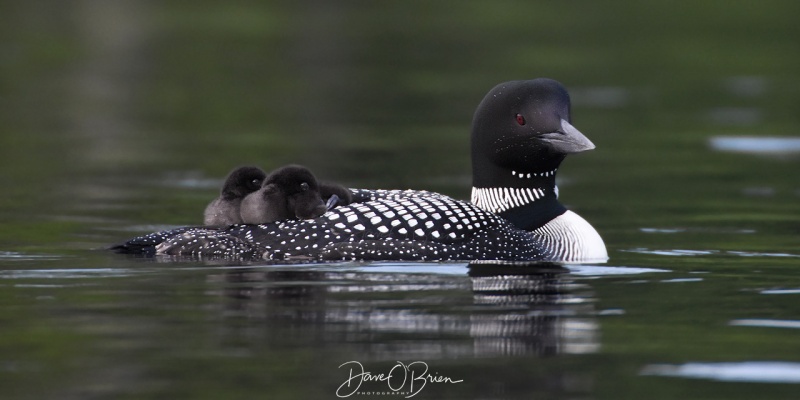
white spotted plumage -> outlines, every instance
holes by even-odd
[[[475,205],[430,192],[393,191],[355,191],[365,197],[368,192],[370,200],[332,210],[322,217],[314,220],[273,223],[260,225],[236,225],[226,228],[187,228],[174,235],[160,234],[169,237],[156,247],[159,254],[204,254],[230,258],[258,258],[266,260],[350,260],[363,259],[446,260],[495,259],[538,260],[548,257],[536,235],[517,229],[501,218],[478,208]],[[334,240],[330,239],[332,230],[338,233]],[[426,210],[423,214],[413,210]]]

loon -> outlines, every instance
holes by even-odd
[[[559,203],[555,179],[558,168],[566,155],[593,149],[595,145],[571,124],[569,95],[561,84],[551,79],[540,79],[506,82],[492,88],[479,105],[473,117],[472,134],[472,161],[473,183],[471,202],[460,201],[441,194],[427,191],[352,189],[352,204],[332,209],[316,219],[281,221],[257,225],[234,225],[226,228],[184,227],[141,236],[112,247],[116,252],[147,255],[177,255],[245,260],[309,261],[370,260],[445,261],[488,261],[605,262],[608,257],[603,239],[589,223]]]
[[[271,172],[260,189],[248,195],[242,200],[240,214],[242,223],[249,224],[260,224],[284,220],[299,219],[312,219],[322,215],[329,209],[323,201],[319,185],[314,175],[307,168],[295,165],[289,165]]]
[[[226,226],[243,222],[240,216],[240,205],[243,199],[249,194],[258,190],[266,177],[266,173],[259,168],[250,166],[242,166],[231,171],[225,180],[219,197],[212,201],[206,208],[204,214],[204,224],[208,226]]]
[[[320,193],[323,200],[326,200],[328,209],[334,208],[338,206],[345,206],[353,202],[353,196],[351,191],[343,186],[335,183],[327,182],[320,182],[319,187]]]

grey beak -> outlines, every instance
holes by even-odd
[[[329,211],[334,208],[340,203],[340,199],[339,198],[336,194],[332,194],[329,198],[326,203],[326,210]]]
[[[543,140],[550,144],[556,151],[566,154],[575,153],[594,149],[595,145],[585,136],[567,121],[562,119],[561,122],[561,130],[556,132],[547,133],[542,136]]]

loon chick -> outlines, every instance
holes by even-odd
[[[244,166],[235,169],[228,175],[222,187],[220,196],[211,202],[206,208],[204,212],[204,225],[209,226],[226,226],[242,222],[240,215],[240,205],[243,199],[249,194],[259,189],[266,177],[266,173],[259,168],[250,166]]]
[[[322,199],[327,202],[328,209],[332,209],[339,206],[346,206],[353,202],[353,195],[351,191],[343,186],[335,183],[327,182],[319,182],[319,188]]]
[[[321,188],[313,174],[305,167],[294,165],[289,165],[271,172],[260,189],[248,195],[242,200],[240,214],[242,223],[249,224],[260,224],[283,220],[298,219],[312,219],[320,216],[326,212],[328,208],[322,200]]]
[[[548,78],[504,83],[492,89],[478,106],[473,118],[472,141],[473,189],[471,204],[444,195],[424,191],[374,190],[353,189],[351,204],[333,209],[316,219],[297,221],[281,221],[260,225],[237,225],[225,228],[182,228],[145,235],[113,247],[116,252],[139,254],[186,255],[240,259],[333,261],[338,260],[416,260],[423,261],[470,260],[581,262],[603,262],[607,260],[605,245],[599,235],[590,224],[558,203],[555,173],[567,154],[593,149],[594,145],[571,124],[569,96],[561,84]]]

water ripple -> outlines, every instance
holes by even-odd
[[[587,276],[599,276],[622,275],[629,275],[659,272],[670,272],[669,270],[649,268],[639,267],[609,266],[585,265],[568,265],[567,267],[572,275]]]
[[[771,253],[755,252],[733,251],[728,251],[724,253],[726,254],[735,255],[745,257],[800,257],[800,255],[796,254],[786,253]]]
[[[711,148],[718,151],[744,153],[766,155],[786,155],[800,153],[800,137],[773,137],[743,136],[739,137],[729,136],[717,136],[710,139],[709,144]]]
[[[59,260],[67,257],[62,255],[44,254],[28,254],[16,252],[8,251],[0,251],[0,261],[28,261]]]
[[[621,251],[643,254],[659,255],[672,256],[691,256],[706,255],[717,254],[720,252],[713,250],[696,250],[674,249],[669,249],[659,250],[643,248],[633,248],[635,249],[623,250]]]
[[[92,269],[85,268],[81,269],[42,269],[20,270],[4,270],[0,271],[0,279],[38,279],[45,278],[49,279],[80,278],[109,277],[122,277],[134,275],[137,271],[130,269],[106,268],[100,268]]]
[[[468,269],[468,264],[464,263],[455,264],[441,263],[374,263],[370,264],[349,266],[345,269],[363,272],[386,273],[420,273],[442,275],[467,275]]]
[[[641,370],[640,375],[648,375],[702,379],[732,382],[790,383],[800,383],[800,363],[792,362],[758,361],[746,361],[744,362],[714,363],[700,363],[696,362],[679,365],[661,364],[648,365]]]
[[[797,289],[769,289],[763,290],[759,293],[761,294],[800,294],[800,288],[795,288]]]
[[[800,257],[800,254],[784,253],[758,252],[734,251],[708,250],[665,249],[633,248],[633,249],[622,250],[620,251],[642,254],[660,255],[669,256],[694,256],[717,255],[728,255],[744,257],[770,257],[789,258]]]
[[[659,233],[663,234],[684,233],[690,232],[691,233],[711,233],[734,234],[751,234],[757,232],[753,229],[736,229],[714,228],[685,228],[679,227],[665,228],[647,227],[638,228],[642,233]]]
[[[796,320],[783,320],[761,319],[737,319],[729,322],[729,326],[741,326],[758,327],[781,328],[787,328],[800,329],[800,321]]]

